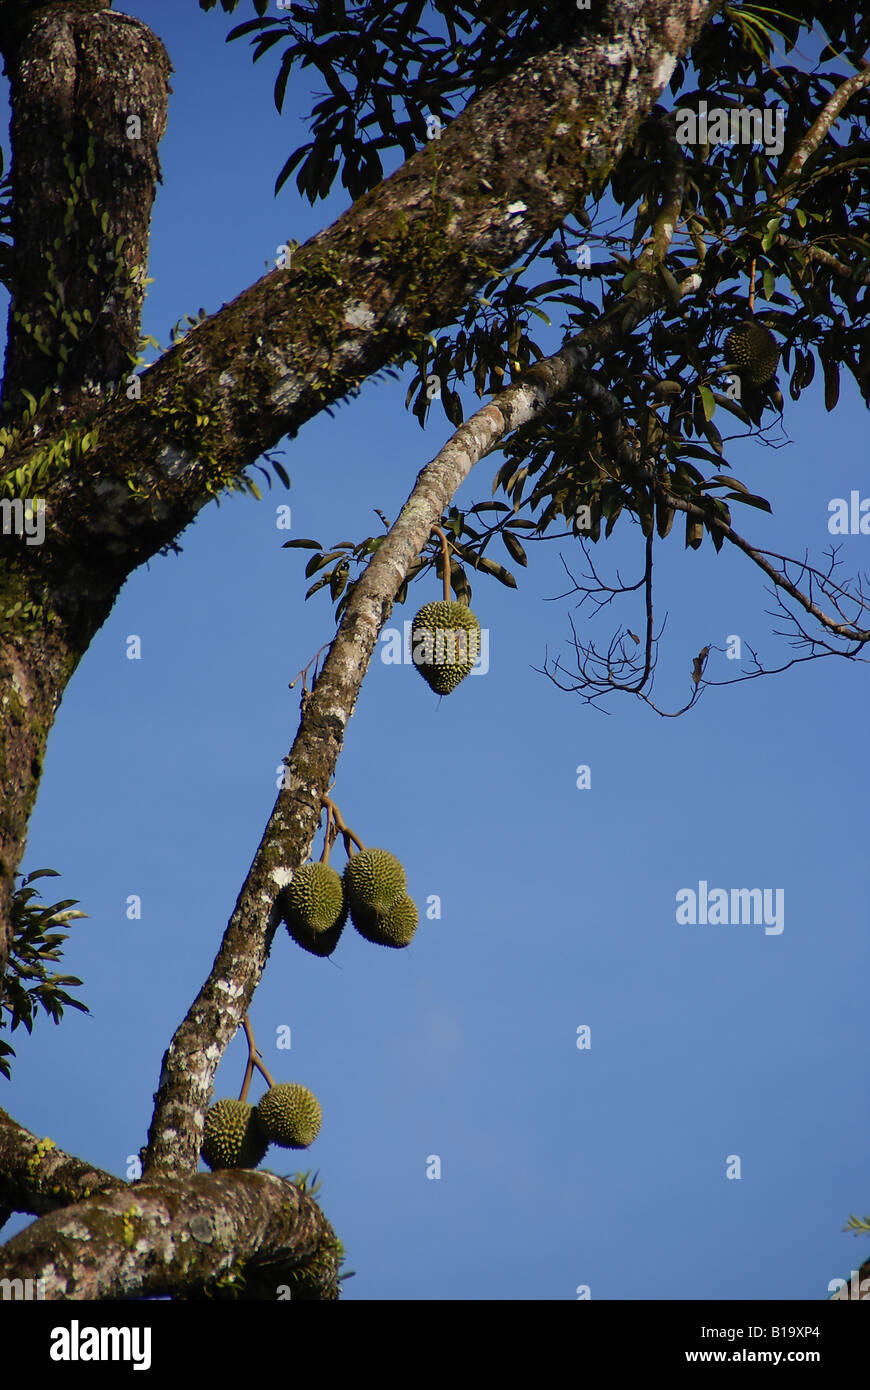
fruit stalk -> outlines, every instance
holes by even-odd
[[[448,603],[451,601],[450,578],[451,569],[450,562],[450,550],[448,538],[442,528],[436,525],[432,527],[432,531],[439,536],[441,542],[443,561],[443,593],[444,601]]]
[[[248,1045],[248,1057],[245,1074],[239,1098],[243,1102],[247,1101],[247,1097],[255,1066],[259,1070],[270,1087],[274,1084],[270,1075],[260,1059],[261,1055],[257,1050],[249,1018],[247,1012],[243,1015],[242,1022]]]

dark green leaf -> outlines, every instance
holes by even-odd
[[[679,448],[679,452],[681,456],[686,456],[702,459],[719,467],[722,461],[718,454],[698,445],[683,443]]]
[[[827,411],[833,411],[837,404],[839,396],[839,367],[836,361],[829,357],[825,357],[822,361],[825,385],[825,406]]]
[[[505,529],[501,533],[503,541],[509,553],[514,560],[523,567],[527,567],[528,561],[526,553],[518,538]]]
[[[705,481],[699,484],[699,491],[726,486],[731,487],[740,492],[748,494],[749,490],[743,483],[736,479],[721,473],[717,478]]]
[[[770,503],[762,497],[753,494],[741,492],[730,492],[725,494],[726,497],[746,504],[768,512],[773,512]]]
[[[503,584],[508,587],[513,588],[517,587],[516,581],[513,575],[506,569],[500,565],[486,557],[480,557],[477,561],[476,568],[493,576]]]
[[[341,553],[334,549],[333,551],[315,556],[310,559],[306,566],[305,573],[305,577],[310,577],[319,570],[331,561],[339,558]]]
[[[453,426],[458,428],[464,423],[464,416],[460,397],[457,392],[447,387],[442,387],[442,404],[446,417]]]
[[[324,576],[315,582],[307,591],[305,595],[306,600],[312,596],[316,592],[330,582],[330,576]]]

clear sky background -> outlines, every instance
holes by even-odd
[[[412,668],[373,661],[339,762],[335,798],[357,835],[400,856],[423,920],[410,949],[392,952],[366,943],[349,925],[331,962],[306,955],[280,930],[250,1017],[274,1078],[309,1085],[324,1107],[322,1136],[303,1154],[271,1150],[265,1165],[280,1173],[319,1169],[322,1206],[348,1250],[347,1299],[574,1299],[583,1284],[595,1299],[819,1299],[867,1255],[867,1244],[841,1231],[850,1213],[867,1211],[868,668],[830,659],[707,694],[688,716],[668,721],[626,696],[596,712],[537,673],[547,652],[571,664],[569,616],[605,645],[616,622],[641,623],[634,599],[594,620],[573,610],[561,561],[581,572],[577,541],[533,544],[516,593],[473,573],[473,608],[491,635],[490,667],[440,703]],[[163,1051],[206,975],[276,797],[276,771],[297,730],[298,692],[287,685],[335,631],[328,596],[303,601],[305,552],[284,550],[275,507],[292,505],[292,536],[349,541],[378,529],[374,506],[394,518],[419,472],[452,431],[436,408],[424,433],[403,406],[410,372],[311,422],[281,450],[293,487],[209,506],[182,539],[183,554],[156,559],[131,577],[66,692],[53,733],[23,868],[55,867],[63,877],[42,882],[47,901],[76,896],[89,918],[72,926],[63,968],[82,977],[91,1018],[70,1011],[59,1030],[40,1017],[32,1038],[18,1030],[12,1084],[0,1083],[0,1103],[36,1134],[121,1176],[145,1140]],[[271,59],[252,65],[246,41],[224,45],[225,32],[252,12],[200,14],[193,0],[126,5],[164,40],[175,69],[152,239],[144,329],[164,346],[182,314],[216,310],[259,277],[288,236],[304,241],[345,209],[343,189],[311,209],[290,181],[276,200],[273,180],[289,152],[304,139],[312,69],[294,75],[284,118],[273,109]],[[797,405],[788,398],[779,450],[746,443],[725,450],[737,476],[772,500],[774,516],[734,507],[735,524],[760,546],[822,560],[831,498],[869,493],[867,415],[847,377],[836,414],[825,414],[819,375]],[[658,556],[659,608],[668,614],[657,692],[666,708],[685,703],[694,654],[735,634],[775,665],[790,656],[760,574],[736,552],[685,551],[679,522]],[[675,894],[704,880],[711,886],[783,889],[785,927],[677,925]],[[640,573],[639,530],[623,522],[594,555],[607,572]],[[238,1094],[246,1059],[240,1034],[218,1072],[215,1097]],[[501,454],[480,463],[456,499],[463,506],[488,498]],[[842,537],[843,574],[869,568],[870,536]],[[441,593],[430,574],[393,613],[394,627]],[[706,674],[725,680],[740,666],[714,651]],[[142,895],[142,920],[126,919],[127,895]],[[428,895],[441,897],[441,920],[425,919]],[[142,660],[126,659],[129,635],[142,638]],[[591,788],[576,788],[578,765],[591,767]],[[441,1158],[441,1180],[426,1178],[429,1155]],[[729,1154],[741,1158],[741,1179],[726,1178]],[[275,1046],[280,1027],[291,1028],[292,1049]],[[591,1028],[591,1048],[576,1047],[579,1026]]]

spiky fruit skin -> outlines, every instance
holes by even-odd
[[[257,1118],[261,1129],[270,1141],[282,1147],[294,1149],[306,1148],[312,1144],[320,1131],[322,1120],[321,1107],[315,1096],[305,1087],[296,1083],[278,1083],[262,1096],[257,1106]]]
[[[724,347],[726,360],[735,364],[741,376],[752,386],[762,386],[771,381],[776,373],[780,355],[780,349],[774,336],[764,325],[753,319],[746,319],[728,334]]]
[[[330,931],[338,921],[345,907],[342,880],[336,870],[327,864],[316,863],[306,865],[297,870],[290,884],[284,890],[282,912],[286,923],[292,934],[294,928],[307,935],[317,936]]]
[[[289,934],[294,941],[307,952],[322,958],[331,956],[337,945],[347,920],[349,910],[346,901],[335,924],[327,930],[316,932],[302,924],[298,924],[288,919],[286,915],[284,919]]]
[[[240,1100],[222,1099],[209,1108],[206,1114],[201,1155],[205,1163],[213,1170],[223,1168],[255,1168],[265,1156],[269,1141],[259,1126],[254,1107]]]
[[[416,931],[418,923],[418,915],[415,903],[408,895],[404,893],[386,914],[358,912],[353,918],[355,927],[364,938],[370,942],[392,948],[402,948],[408,946]]]
[[[480,623],[469,607],[456,601],[442,601],[428,604],[420,609],[413,621],[411,635],[412,658],[416,667],[432,690],[441,695],[448,694],[470,673],[480,653]]]
[[[405,893],[406,883],[404,870],[397,858],[385,850],[374,848],[364,850],[352,856],[345,867],[343,878],[345,892],[351,915],[355,923],[357,912],[382,914],[388,912],[396,901]]]

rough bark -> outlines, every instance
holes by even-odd
[[[38,400],[47,388],[55,392],[54,412],[75,419],[88,404],[87,382],[95,386],[126,375],[137,352],[152,208],[159,168],[157,149],[167,122],[169,59],[161,42],[139,20],[108,12],[81,12],[66,5],[42,12],[22,40],[6,54],[6,72],[10,80],[14,265],[3,389],[3,414],[11,420],[25,408],[24,387]]]
[[[340,1247],[333,1230],[312,1199],[293,1184],[269,1172],[224,1170],[211,1174],[197,1174],[185,1180],[163,1178],[159,1185],[139,1183],[118,1192],[101,1194],[44,1217],[3,1245],[3,1278],[40,1280],[41,1298],[70,1300],[130,1299],[169,1294],[178,1299],[224,1296],[258,1300],[285,1298],[324,1301],[338,1299],[337,1271]]]

